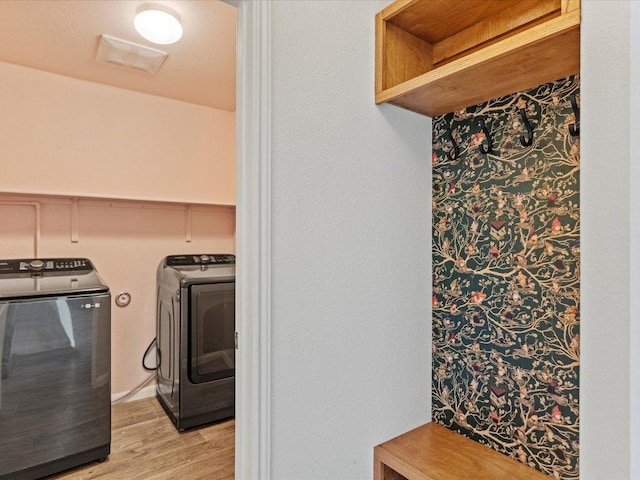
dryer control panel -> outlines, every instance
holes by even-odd
[[[85,258],[56,258],[46,259],[30,259],[0,260],[0,275],[32,274],[36,273],[40,273],[44,275],[64,275],[75,274],[75,275],[88,273],[94,270],[91,261]]]
[[[182,266],[213,265],[219,264],[222,265],[226,265],[235,264],[235,255],[229,254],[198,254],[196,255],[175,255],[166,257],[166,265],[171,267]]]

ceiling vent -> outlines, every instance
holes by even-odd
[[[102,33],[96,57],[97,61],[115,64],[147,72],[152,74],[156,73],[167,57],[167,52],[165,52],[103,34]]]

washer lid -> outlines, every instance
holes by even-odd
[[[49,296],[90,293],[108,292],[108,287],[103,284],[91,262],[85,258],[51,258],[49,259],[22,259],[0,260],[0,299]]]

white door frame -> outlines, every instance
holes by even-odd
[[[239,346],[236,357],[236,425],[235,448],[235,478],[241,480],[268,480],[270,476],[270,327],[271,299],[270,282],[271,196],[270,192],[271,136],[270,128],[271,106],[271,65],[270,2],[249,0],[226,0],[238,8],[238,56],[237,60],[236,147],[236,236],[237,254],[236,277],[236,303],[237,307],[236,326]]]

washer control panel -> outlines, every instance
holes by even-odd
[[[175,255],[166,257],[166,265],[171,267],[182,266],[213,265],[230,265],[235,264],[235,255],[229,254],[198,254],[196,255]]]
[[[94,268],[90,260],[83,258],[52,258],[50,259],[28,259],[0,260],[0,274],[10,274],[39,273],[53,275],[78,274],[90,273]]]

